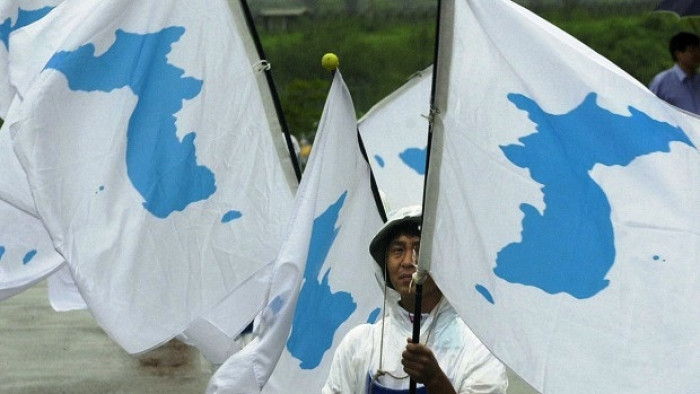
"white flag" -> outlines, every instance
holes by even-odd
[[[341,154],[326,150],[326,161],[330,160],[335,168],[336,177],[341,178],[353,174],[352,178],[345,181],[347,190],[355,190],[346,199],[340,218],[335,224],[322,216],[315,221],[304,277],[289,338],[278,363],[263,392],[272,394],[288,391],[291,386],[294,392],[319,393],[327,379],[336,347],[350,329],[362,323],[373,322],[379,318],[382,297],[381,288],[375,278],[378,267],[367,250],[372,238],[383,224],[370,188],[369,167],[360,152],[357,142],[357,125],[354,115],[354,108],[346,85],[332,90],[324,113],[328,114],[322,122],[320,133],[327,133],[338,141],[333,146],[325,145],[329,149],[345,149],[342,159],[337,157]],[[320,185],[321,189],[329,187],[324,179]]]
[[[143,352],[176,336],[276,258],[296,183],[259,59],[242,14],[232,13],[225,0],[107,1],[72,0],[61,5],[41,20],[13,33],[13,44],[36,46],[32,57],[21,64],[44,64],[38,78],[19,78],[18,89],[24,96],[17,120],[11,127],[15,150],[26,172],[39,215],[45,224],[58,251],[67,259],[74,279],[99,325],[129,353]],[[252,298],[241,298],[243,304],[261,302]],[[233,317],[245,320],[255,315]]]
[[[429,106],[432,75],[432,66],[417,73],[405,84],[374,106],[360,120],[358,126],[364,142],[372,170],[378,186],[384,197],[387,212],[403,207],[422,204],[424,179],[426,164]]]
[[[327,376],[335,347],[349,329],[358,324],[377,317],[382,296],[375,278],[377,269],[368,252],[369,241],[382,223],[370,190],[369,168],[360,153],[357,137],[357,124],[352,100],[339,71],[337,71],[327,99],[310,158],[295,201],[295,208],[280,255],[275,265],[268,305],[258,320],[257,338],[240,352],[229,359],[213,376],[208,389],[209,393],[260,393],[277,363],[273,377],[265,387],[264,392],[319,392]]]
[[[563,32],[508,0],[456,0],[442,2],[436,105],[438,112],[430,155],[422,252],[432,262],[431,275],[464,319],[490,350],[538,390],[548,393],[688,393],[697,391],[697,373],[700,369],[700,269],[700,154],[700,120],[659,100],[641,84],[607,60]]]

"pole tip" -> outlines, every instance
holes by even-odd
[[[339,65],[339,60],[337,56],[333,53],[327,53],[322,57],[321,62],[322,67],[328,71],[333,71],[337,69]]]

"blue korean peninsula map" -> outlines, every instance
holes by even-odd
[[[182,211],[191,203],[209,198],[216,190],[214,173],[208,168],[198,164],[194,142],[196,132],[188,132],[180,142],[176,133],[176,113],[183,108],[183,101],[192,99],[200,94],[203,81],[190,77],[183,77],[184,71],[168,63],[167,55],[171,50],[172,44],[178,41],[185,32],[185,27],[173,26],[152,34],[136,34],[117,29],[115,43],[104,53],[95,57],[95,47],[91,44],[83,45],[73,51],[58,52],[50,59],[45,68],[59,71],[65,75],[71,90],[89,92],[94,91],[109,92],[126,86],[139,98],[129,120],[127,135],[126,168],[129,179],[144,200],[143,206],[157,218],[165,218],[175,211]]]
[[[604,191],[589,174],[595,165],[626,166],[638,157],[656,152],[670,152],[670,143],[675,141],[694,147],[688,136],[679,128],[653,119],[633,107],[629,107],[631,117],[614,114],[596,105],[596,93],[590,93],[580,105],[566,114],[556,115],[545,112],[535,101],[521,94],[511,94],[507,97],[516,107],[528,113],[530,120],[536,124],[536,131],[519,139],[520,144],[501,146],[501,150],[510,162],[519,167],[528,169],[532,179],[542,185],[545,207],[541,213],[532,205],[523,202],[520,207],[524,215],[522,222],[522,241],[508,244],[498,252],[494,274],[507,281],[536,287],[550,294],[566,293],[578,299],[591,298],[609,285],[606,275],[614,263],[616,254],[610,204]],[[476,288],[490,302],[488,291],[481,285]]]
[[[299,296],[291,333],[287,343],[287,348],[292,355],[301,361],[300,365],[301,369],[312,369],[318,366],[322,360],[324,353],[331,347],[334,335],[342,323],[348,319],[355,310],[357,306],[350,293],[344,292],[333,293],[328,282],[330,269],[325,272],[321,281],[318,281],[318,277],[339,230],[336,226],[340,211],[344,204],[347,194],[347,190],[314,221],[304,275],[304,281]],[[313,335],[307,334],[313,331]]]

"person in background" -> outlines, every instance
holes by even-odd
[[[370,243],[370,253],[384,274],[380,281],[385,293],[385,309],[381,320],[373,324],[363,324],[350,330],[336,350],[328,379],[322,391],[323,394],[352,394],[408,393],[410,377],[418,383],[417,393],[441,394],[460,393],[492,393],[505,394],[508,386],[508,380],[505,366],[491,354],[460,318],[429,275],[423,286],[422,310],[420,343],[411,343],[415,295],[411,290],[411,278],[416,269],[417,256],[420,239],[421,206],[413,206],[400,209],[390,214],[387,222]]]
[[[670,69],[663,71],[655,76],[649,85],[649,89],[661,99],[677,107],[696,114],[700,114],[700,78],[697,74],[697,70],[700,65],[700,38],[695,34],[687,32],[681,32],[672,37],[669,44],[669,50],[675,64]]]

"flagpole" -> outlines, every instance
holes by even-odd
[[[358,127],[357,131],[357,135],[360,151],[365,161],[367,162],[370,174],[370,186],[373,196],[377,210],[383,222],[387,222],[387,217],[386,212],[376,181],[375,177],[372,170],[360,132]]]
[[[438,111],[435,107],[435,99],[437,82],[438,56],[440,37],[441,0],[437,0],[436,21],[433,66],[430,99],[430,107],[426,158],[426,162],[422,203],[422,207],[424,208],[426,204],[427,185],[433,129],[433,118]],[[420,327],[421,321],[423,284],[429,271],[418,265],[417,271],[413,275],[413,281],[415,284],[415,291],[414,314],[412,338],[412,343],[417,344],[420,340]],[[409,384],[409,394],[416,394],[416,382],[411,378]],[[423,219],[425,215],[425,209],[422,210],[421,221],[421,231],[423,227]]]
[[[284,134],[287,146],[298,183],[301,179],[301,170],[293,144],[287,122],[283,112],[278,94],[271,74],[270,67],[265,67],[264,70],[267,82],[271,93],[272,99],[283,134]],[[246,19],[247,24],[260,59],[266,62],[266,57],[263,50],[251,13],[246,0],[239,0]]]

